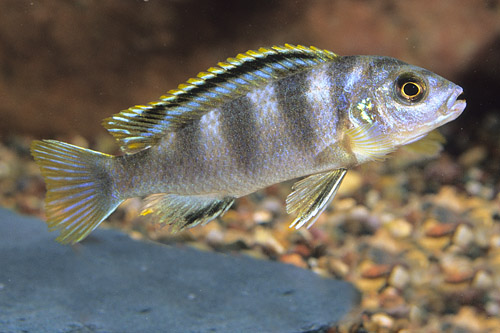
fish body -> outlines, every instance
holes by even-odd
[[[117,140],[124,154],[120,156],[111,156],[53,140],[33,141],[32,153],[40,167],[47,184],[46,208],[49,228],[61,230],[58,240],[64,243],[81,241],[124,200],[131,197],[147,196],[143,214],[153,214],[160,222],[173,225],[175,230],[209,222],[224,213],[237,198],[286,180],[307,176],[295,184],[287,202],[287,211],[298,213],[291,225],[297,228],[307,223],[311,225],[332,199],[348,169],[367,161],[383,159],[385,155],[404,145],[418,140],[437,127],[458,117],[465,107],[465,102],[457,98],[462,92],[461,88],[431,72],[388,57],[366,56],[342,56],[312,47],[285,45],[241,54],[203,72],[153,103],[133,107],[105,120],[104,125]]]

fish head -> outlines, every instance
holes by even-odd
[[[366,57],[365,68],[366,77],[358,92],[358,100],[351,105],[349,117],[354,126],[361,125],[371,122],[378,127],[378,131],[390,137],[392,144],[396,147],[419,140],[432,130],[457,118],[465,110],[466,102],[461,97],[463,89],[459,86],[434,73],[419,67],[407,64],[396,59],[385,57]]]

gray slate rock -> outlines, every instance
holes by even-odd
[[[349,283],[321,278],[312,272],[281,263],[258,260],[243,256],[203,252],[183,246],[174,247],[133,240],[121,232],[110,230],[97,230],[79,247],[64,246],[54,242],[55,233],[48,233],[45,223],[37,219],[21,216],[0,208],[0,332],[323,332],[327,326],[340,320],[358,302],[359,294]]]

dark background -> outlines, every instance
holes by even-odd
[[[498,1],[426,0],[422,1],[314,0],[303,1],[275,0],[231,1],[227,0],[197,1],[48,0],[44,1],[5,0],[0,2],[0,140],[15,135],[27,135],[35,138],[66,137],[78,134],[92,142],[105,133],[100,124],[102,119],[136,104],[143,104],[154,100],[188,78],[226,58],[249,49],[285,43],[311,45],[331,50],[339,54],[373,54],[393,56],[410,63],[427,68],[463,86],[469,105],[462,117],[444,130],[446,135],[457,135],[466,141],[481,139],[474,131],[492,123],[491,116],[499,111],[500,67],[500,5]]]

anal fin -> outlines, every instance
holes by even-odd
[[[312,226],[318,217],[324,210],[332,200],[336,193],[347,171],[346,169],[339,169],[331,171],[312,175],[301,180],[294,184],[292,188],[293,192],[286,198],[286,209],[288,213],[297,212],[297,216],[290,226],[298,229],[309,221],[308,228]]]
[[[193,227],[199,224],[205,224],[225,213],[234,202],[234,198],[230,197],[217,198],[210,196],[202,196],[198,195],[188,196],[174,194],[161,193],[151,195],[146,198],[146,203],[140,215],[147,215],[151,214],[156,218],[159,223],[163,223],[171,225],[174,232]]]

